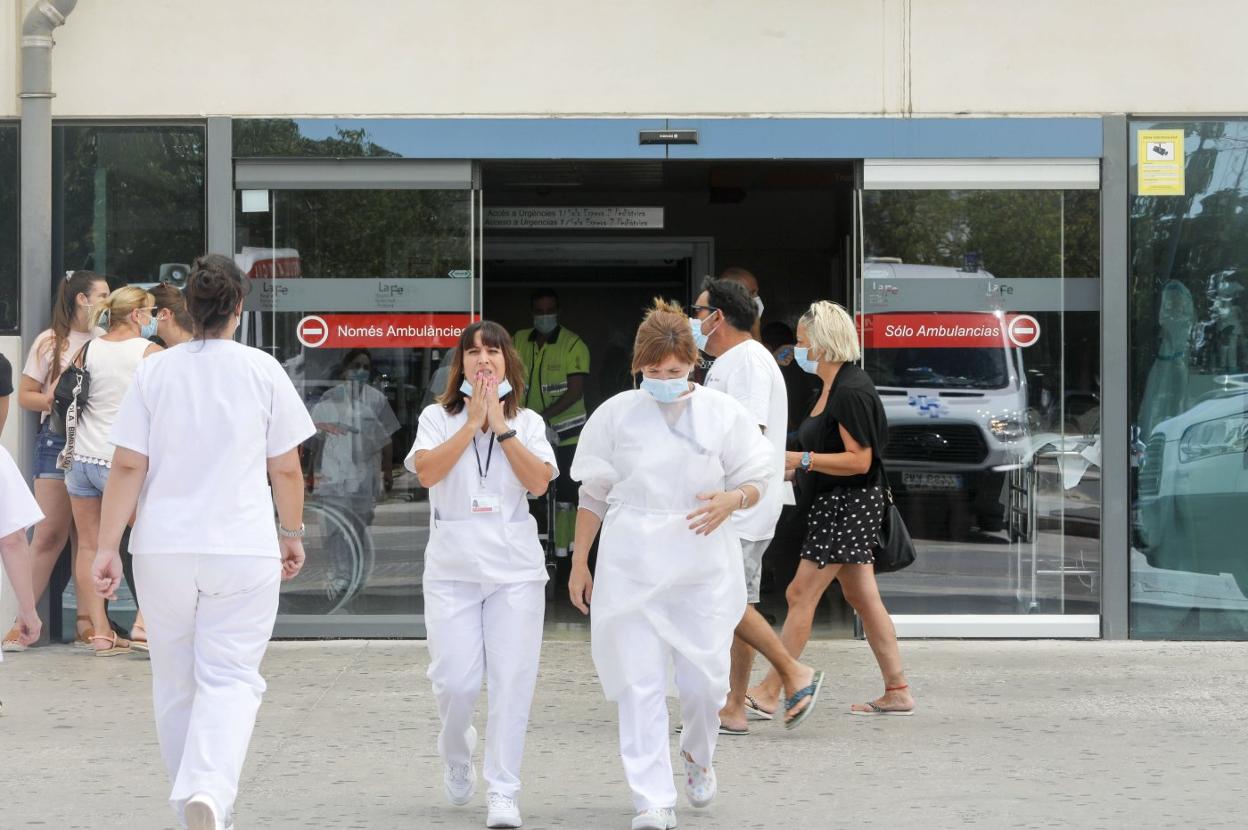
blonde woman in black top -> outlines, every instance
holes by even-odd
[[[858,614],[883,675],[885,693],[872,702],[852,705],[852,715],[913,715],[915,706],[901,662],[895,629],[880,596],[874,573],[873,554],[886,504],[883,475],[877,454],[882,454],[888,437],[885,410],[871,379],[856,363],[861,354],[854,319],[838,304],[822,301],[814,303],[799,321],[794,359],[804,370],[819,377],[824,388],[798,431],[802,452],[786,452],[786,471],[793,475],[808,522],[798,570],[787,591],[788,611],[781,638],[793,657],[799,657],[808,640],[816,607],[833,580],[839,581],[845,598]],[[747,697],[747,704],[764,715],[776,712],[780,704],[781,683],[773,670]]]

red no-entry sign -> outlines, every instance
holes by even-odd
[[[1007,335],[1012,344],[1020,348],[1026,348],[1035,344],[1039,340],[1041,329],[1038,320],[1030,315],[1019,315],[1010,319],[1007,328]]]
[[[310,315],[300,320],[297,326],[296,333],[299,340],[306,348],[318,348],[325,344],[329,337],[329,327],[326,321],[321,316]]]

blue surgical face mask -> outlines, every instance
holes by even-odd
[[[535,315],[533,319],[535,329],[543,335],[547,335],[554,331],[558,324],[558,314],[546,314],[544,315]]]
[[[504,397],[513,390],[508,380],[505,378],[499,383],[498,390],[498,395],[500,399]],[[461,384],[460,391],[471,398],[473,391],[473,383],[466,379]]]
[[[688,378],[680,378],[660,379],[646,377],[641,381],[640,388],[647,392],[659,403],[670,403],[675,401],[688,391]]]
[[[149,339],[157,334],[158,322],[155,316],[153,315],[146,324],[141,327],[140,336],[145,339]]]
[[[701,351],[705,351],[710,335],[714,333],[714,328],[711,333],[704,334],[702,331],[702,320],[695,318],[690,318],[691,332],[695,342],[696,347]]]
[[[352,369],[348,372],[348,379],[354,381],[363,383],[368,381],[370,377],[370,369],[360,367]]]
[[[809,347],[794,347],[793,353],[795,362],[806,372],[812,374],[817,374],[818,370],[818,361],[809,358]]]

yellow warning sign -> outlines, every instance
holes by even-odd
[[[1138,135],[1138,195],[1185,195],[1184,171],[1185,167],[1184,146],[1184,130],[1154,130],[1140,131]]]

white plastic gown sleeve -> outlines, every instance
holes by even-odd
[[[608,698],[614,700],[626,685],[652,675],[656,668],[631,662],[629,638],[640,624],[706,674],[711,684],[728,688],[728,654],[733,632],[744,610],[746,597],[739,541],[730,521],[706,537],[691,532],[687,515],[704,504],[697,495],[753,484],[763,493],[774,461],[774,450],[743,406],[723,393],[699,387],[692,394],[672,404],[658,404],[649,394],[636,390],[617,395],[598,408],[581,434],[570,475],[581,483],[582,504],[606,504],[605,517],[599,545],[591,619],[594,660]]]

